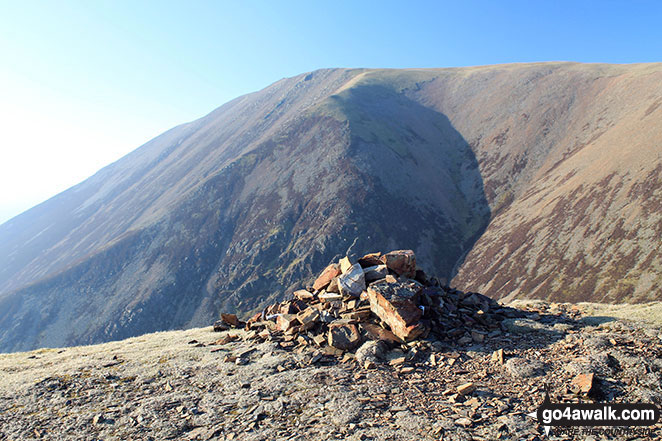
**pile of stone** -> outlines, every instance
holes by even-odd
[[[435,278],[429,278],[417,267],[414,252],[410,250],[397,250],[385,254],[372,253],[354,261],[347,257],[326,267],[310,287],[294,292],[292,299],[268,306],[245,322],[240,322],[234,314],[222,314],[221,319],[214,324],[215,332],[244,327],[247,332],[245,338],[280,341],[282,347],[309,346],[318,347],[323,354],[340,356],[367,341],[378,341],[391,346],[409,344],[414,341],[428,338],[460,344],[479,343],[500,333],[500,322],[509,312],[495,301],[479,293],[466,293],[444,286]],[[229,341],[235,337],[229,332],[225,338]]]

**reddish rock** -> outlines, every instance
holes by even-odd
[[[329,325],[328,342],[329,345],[337,349],[344,350],[350,350],[355,348],[360,342],[360,335],[355,324],[347,324],[342,322],[338,323],[334,322]]]
[[[380,265],[382,264],[381,257],[381,253],[377,252],[378,253],[373,253],[367,254],[358,260],[358,263],[364,268]]]
[[[372,312],[388,324],[395,336],[405,341],[409,341],[421,335],[426,329],[419,321],[422,316],[423,312],[415,303],[418,295],[420,291],[420,287],[412,284],[398,283],[391,284],[383,283],[371,285],[368,289],[368,295]]]
[[[276,322],[278,329],[284,332],[288,330],[294,326],[298,322],[297,315],[293,314],[281,314],[277,316]]]
[[[240,322],[235,314],[233,314],[221,313],[221,320],[233,327],[240,327],[244,324]]]
[[[372,340],[382,341],[389,344],[394,345],[400,344],[403,341],[390,331],[379,326],[375,324],[369,323],[362,323],[361,326],[366,332],[368,338]]]
[[[313,299],[314,299],[314,294],[313,294],[306,290],[298,290],[293,293],[293,294],[296,299],[303,301],[309,301]]]
[[[331,281],[336,277],[341,274],[339,265],[335,264],[331,264],[325,268],[319,277],[315,281],[313,285],[313,290],[320,290],[328,286]]]
[[[572,384],[578,388],[580,392],[588,395],[594,392],[595,382],[595,378],[593,372],[588,374],[579,374],[572,380]]]
[[[386,254],[381,257],[381,262],[385,264],[390,269],[400,276],[403,276],[411,278],[415,277],[416,271],[416,261],[414,252],[411,250],[396,250],[398,251],[393,251]]]
[[[326,288],[326,292],[333,293],[339,293],[338,278],[339,277],[334,277]]]

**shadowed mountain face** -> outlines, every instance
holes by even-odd
[[[544,63],[436,70],[323,70],[280,81],[261,91],[231,101],[200,120],[171,129],[80,184],[0,226],[0,351],[108,341],[151,331],[209,324],[221,310],[249,311],[288,293],[340,254],[411,247],[430,272],[449,278],[462,289],[478,290],[495,297],[537,297],[557,300],[642,301],[659,297],[662,280],[662,255],[658,250],[662,233],[662,131],[662,64],[618,66]]]

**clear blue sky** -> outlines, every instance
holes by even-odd
[[[367,1],[132,1],[0,0],[0,223],[81,180],[170,127],[200,117],[230,99],[261,88],[281,78],[324,67],[440,67],[555,60],[620,63],[658,62],[662,53],[662,2],[656,1]]]

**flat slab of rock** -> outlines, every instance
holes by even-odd
[[[388,275],[388,271],[387,266],[382,264],[383,265],[377,265],[365,268],[364,269],[365,279],[367,283],[378,280],[383,279]]]
[[[320,290],[328,286],[331,281],[336,277],[341,274],[340,266],[337,264],[331,264],[325,268],[319,277],[315,281],[313,285],[313,290]]]
[[[424,312],[416,305],[416,300],[421,288],[415,285],[403,283],[380,283],[371,285],[368,289],[368,295],[371,311],[389,325],[394,335],[404,341],[409,341],[421,335],[426,329],[419,321]]]

